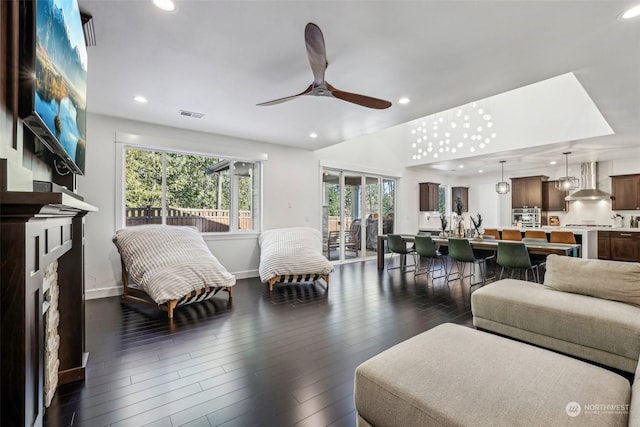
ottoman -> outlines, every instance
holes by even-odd
[[[540,348],[455,324],[443,324],[394,346],[366,361],[356,368],[355,375],[354,396],[359,426],[475,426],[483,425],[502,426],[626,426],[628,422],[631,388],[629,381],[618,374],[590,364]]]

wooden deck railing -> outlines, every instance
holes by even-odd
[[[196,227],[202,232],[222,232],[229,231],[230,223],[229,210],[205,209],[167,208],[166,224],[171,225],[192,226]],[[162,209],[159,207],[149,207],[126,208],[126,226],[132,226],[148,224],[162,224]],[[251,230],[252,226],[251,211],[239,211],[239,229],[244,230]]]

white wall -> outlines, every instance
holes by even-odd
[[[263,228],[268,229],[292,226],[309,226],[321,229],[320,167],[324,166],[388,176],[397,178],[396,205],[396,232],[413,233],[424,226],[440,228],[439,218],[427,218],[428,214],[419,212],[419,182],[438,182],[447,186],[469,186],[469,214],[483,213],[485,227],[510,225],[511,195],[496,195],[495,186],[501,174],[489,173],[465,176],[417,168],[405,168],[401,153],[391,143],[402,137],[399,130],[393,128],[313,152],[288,147],[125,120],[89,113],[87,126],[88,130],[87,175],[78,178],[78,191],[86,200],[101,210],[86,217],[86,286],[88,298],[117,294],[120,290],[120,272],[119,257],[111,241],[116,222],[115,182],[116,166],[116,132],[174,140],[176,144],[174,148],[221,155],[230,150],[266,153],[268,157],[263,170]],[[257,232],[242,235],[226,234],[206,235],[205,239],[213,253],[232,272],[240,277],[256,276],[259,260]],[[558,213],[563,224],[592,218],[599,223],[612,215],[610,204],[573,203],[569,213]],[[610,174],[640,173],[640,163],[629,160],[618,160],[600,164],[599,187],[610,192]],[[564,174],[564,167],[557,166],[536,170],[505,171],[505,179],[518,176],[547,175],[552,179]],[[579,164],[569,172],[579,177]],[[627,226],[630,215],[638,212],[623,213]]]
[[[89,113],[87,121],[87,141],[86,175],[78,178],[78,193],[84,196],[87,202],[98,207],[100,211],[87,216],[85,229],[86,239],[85,258],[86,284],[87,298],[92,298],[119,294],[121,285],[119,256],[111,241],[116,225],[116,193],[115,174],[122,172],[116,169],[116,132],[153,137],[164,140],[174,140],[176,149],[197,151],[220,155],[232,151],[243,151],[268,154],[268,160],[264,162],[263,175],[263,197],[264,203],[263,227],[269,229],[290,226],[308,226],[320,229],[320,200],[318,180],[319,174],[318,160],[312,152],[271,144],[154,125]],[[258,233],[208,235],[204,237],[212,252],[228,270],[240,277],[256,276],[259,260]]]
[[[403,140],[403,129],[399,127],[394,127],[370,135],[366,135],[352,140],[316,151],[315,154],[322,166],[332,167],[359,172],[367,172],[397,178],[395,224],[395,232],[402,233],[414,233],[418,230],[420,219],[418,214],[419,208],[419,183],[428,181],[433,182],[440,182],[441,176],[435,173],[422,171],[414,168],[409,169],[405,167],[403,157],[405,152],[397,149],[397,142]]]

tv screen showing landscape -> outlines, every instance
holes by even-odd
[[[37,0],[36,5],[36,24],[35,73],[36,81],[34,105],[34,112],[55,139],[53,147],[45,141],[53,151],[63,150],[62,157],[75,173],[84,173],[85,166],[86,134],[87,55],[80,12],[76,0]]]

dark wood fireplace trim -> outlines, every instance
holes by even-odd
[[[41,425],[44,410],[42,393],[43,383],[44,325],[42,313],[43,301],[43,269],[51,262],[58,259],[58,276],[60,285],[59,306],[60,314],[59,385],[84,379],[86,359],[84,329],[84,216],[97,208],[64,193],[44,193],[0,191],[1,277],[0,336],[2,340],[0,362],[2,378],[1,393],[1,425]]]

